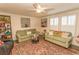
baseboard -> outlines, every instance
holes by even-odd
[[[73,45],[71,45],[71,48],[78,50],[79,50],[79,46]]]

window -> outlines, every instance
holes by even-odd
[[[62,25],[75,25],[76,17],[76,15],[71,15],[67,16],[62,16]]]
[[[58,25],[58,17],[54,17],[56,18],[51,18],[50,21],[50,25],[53,26],[53,25],[56,26]]]
[[[75,15],[70,15],[72,16],[68,16],[68,25],[75,25],[76,17]]]
[[[67,25],[67,16],[63,16],[62,19],[62,25]]]

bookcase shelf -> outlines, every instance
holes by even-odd
[[[2,15],[0,15],[0,38],[1,40],[5,40],[12,39],[12,35],[11,26],[11,21],[10,16]]]

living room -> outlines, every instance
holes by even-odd
[[[1,38],[0,43],[0,51],[3,51],[0,54],[3,55],[74,55],[79,54],[79,27],[78,29],[79,25],[79,4],[75,3],[45,3],[3,3],[1,4],[0,2],[0,40]],[[13,43],[9,43],[7,44],[12,44],[12,45],[11,49],[10,47],[7,48],[5,42],[6,42],[10,40],[13,40]],[[4,22],[5,24],[9,23],[6,27],[6,25],[4,25]],[[10,33],[9,34],[9,36],[7,36],[8,34],[5,33]],[[10,32],[6,31],[9,29]],[[6,35],[3,35],[3,31],[5,34]],[[35,40],[39,40],[38,42]],[[6,49],[4,48],[2,47],[6,47]],[[9,50],[9,52],[6,51]],[[69,37],[66,36],[68,35]],[[61,37],[63,36],[64,38]],[[7,20],[6,18],[7,16]],[[2,41],[6,41],[4,42]],[[8,49],[10,48],[10,50]],[[41,10],[42,9],[44,10]],[[66,33],[68,34],[65,34]]]

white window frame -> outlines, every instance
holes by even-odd
[[[68,16],[63,16],[61,17],[61,24],[62,26],[75,26],[75,23],[76,23],[76,15],[68,15]],[[70,21],[69,17],[75,16],[74,18],[75,18],[73,21]],[[62,17],[67,17],[66,19],[67,19],[64,25],[64,24],[63,22],[65,21],[63,21],[64,19],[62,19]],[[72,23],[69,23],[72,22]],[[73,23],[74,22],[74,23]]]
[[[51,18],[50,19],[50,26],[58,26],[59,20],[59,18],[57,17],[53,17]]]
[[[75,26],[76,20],[76,15],[69,15],[68,18],[68,25],[73,26]],[[74,19],[69,19],[69,17],[74,17]],[[69,21],[72,20],[74,21]],[[70,24],[70,22],[71,22],[71,23]]]

